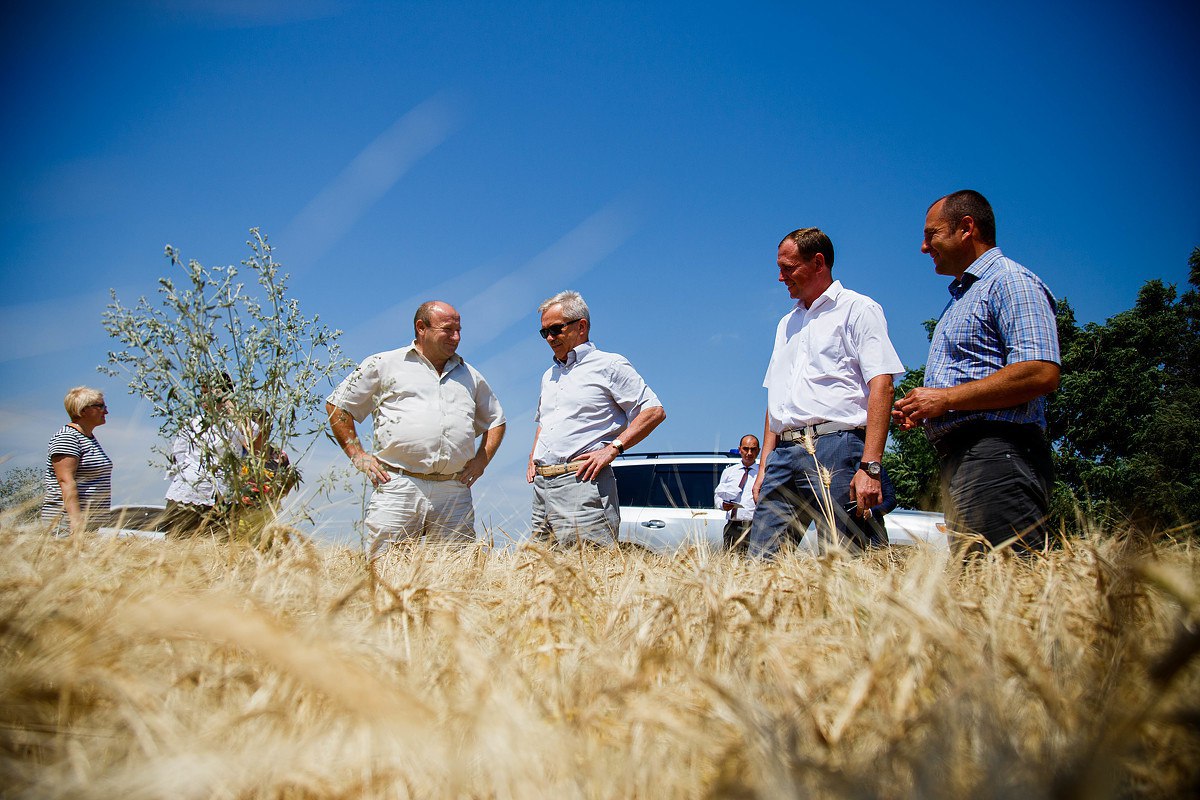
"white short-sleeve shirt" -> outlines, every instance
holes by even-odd
[[[776,432],[823,422],[836,422],[863,428],[867,421],[868,381],[882,374],[902,375],[904,368],[888,336],[886,320],[880,305],[868,297],[843,287],[835,280],[807,309],[800,303],[778,323],[772,356],[763,383],[768,393],[768,414],[771,430]]]
[[[616,438],[642,410],[663,405],[624,356],[598,350],[592,342],[584,342],[570,351],[563,363],[557,361],[543,376],[536,420],[540,428],[534,455],[535,462],[541,464],[565,463],[579,455],[592,451]]]
[[[441,375],[414,345],[369,356],[329,395],[328,402],[348,412],[360,424],[370,415],[374,416],[373,455],[393,467],[419,473],[451,474],[460,471],[476,451],[475,438],[505,422],[502,407],[482,375],[456,355],[447,362]]]

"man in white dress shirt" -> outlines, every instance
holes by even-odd
[[[502,408],[484,377],[455,353],[462,337],[459,313],[446,302],[432,301],[420,305],[414,319],[415,339],[412,345],[370,356],[330,394],[326,406],[332,432],[355,467],[368,476],[375,488],[366,515],[366,524],[375,536],[369,557],[379,557],[390,544],[420,538],[461,544],[474,540],[474,516],[471,489],[495,454],[507,427]],[[369,414],[374,416],[373,452],[366,451],[358,439],[355,422],[363,422]]]
[[[811,521],[816,521],[822,546],[835,540],[852,550],[885,544],[865,521],[882,501],[881,460],[889,427],[894,377],[903,373],[903,366],[890,341],[882,308],[873,299],[847,289],[831,277],[834,255],[831,239],[817,228],[803,228],[788,234],[778,246],[779,281],[786,285],[797,306],[780,320],[764,384],[769,394],[755,495],[757,504],[749,538],[749,550],[754,555],[771,556],[788,540],[799,542]]]
[[[544,301],[539,308],[542,335],[554,353],[554,363],[542,378],[536,421],[538,425],[527,469],[527,480],[534,485],[532,534],[536,538],[570,546],[581,540],[602,545],[614,545],[620,528],[619,503],[611,462],[628,448],[637,444],[665,419],[665,412],[656,395],[623,356],[598,350],[590,340],[590,315],[586,304],[578,292],[564,291]]]
[[[723,533],[723,543],[726,550],[744,550],[755,507],[753,491],[759,469],[757,462],[760,446],[758,438],[748,433],[740,441],[739,447],[740,463],[730,465],[723,472],[714,493],[714,500],[717,507],[727,512],[727,521]]]

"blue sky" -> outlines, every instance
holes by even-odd
[[[1189,5],[1011,3],[960,7],[853,4],[504,3],[163,2],[33,3],[12,11],[0,36],[3,83],[0,225],[1,468],[41,463],[48,438],[65,419],[60,400],[68,387],[86,382],[104,390],[113,413],[98,435],[116,461],[116,501],[160,501],[166,484],[147,464],[157,425],[121,382],[95,373],[110,346],[99,323],[110,286],[125,300],[154,292],[167,242],[206,265],[237,263],[252,225],[268,233],[303,308],[346,332],[342,344],[353,359],[407,343],[414,305],[435,296],[464,313],[462,353],[490,378],[509,414],[509,435],[478,491],[481,521],[519,528],[529,507],[521,469],[530,444],[538,378],[550,358],[537,333],[536,303],[564,287],[580,290],[592,307],[594,341],[629,357],[664,401],[669,419],[639,450],[725,450],[762,425],[762,382],[775,323],[791,304],[773,263],[778,239],[797,226],[820,225],[836,243],[835,277],[881,302],[904,364],[922,365],[927,351],[921,321],[939,313],[946,290],[919,247],[925,208],[938,196],[966,186],[986,193],[997,211],[999,244],[1073,304],[1081,321],[1100,321],[1132,304],[1139,286],[1150,277],[1184,284],[1188,254],[1200,241],[1200,100],[1196,10]],[[309,475],[340,457],[323,443],[310,456]]]

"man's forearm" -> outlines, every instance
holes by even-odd
[[[911,390],[895,404],[895,417],[905,429],[925,420],[938,418],[951,411],[980,411],[1012,408],[1054,391],[1059,385],[1060,369],[1056,363],[1044,361],[1030,361],[1011,364],[984,378],[950,387],[918,387]]]
[[[661,406],[645,409],[645,410],[638,414],[620,438],[626,449],[631,448],[646,438],[666,417],[665,410]]]
[[[506,424],[503,423],[486,431],[476,455],[483,454],[488,464],[493,459],[503,439],[506,429]]]
[[[769,414],[764,414],[764,426],[761,444],[759,461],[760,465],[760,475],[765,469],[766,463],[769,456],[777,446],[777,435],[771,430]]]
[[[352,458],[365,451],[358,438],[354,419],[347,411],[327,402],[326,408],[331,430],[336,440],[348,457]]]
[[[894,396],[894,387],[893,378],[889,373],[872,378],[868,383],[867,422],[862,461],[881,461],[885,447],[891,416],[891,409]]]
[[[1058,389],[1060,374],[1059,365],[1045,361],[1027,361],[1009,364],[987,377],[947,388],[947,396],[950,410],[961,411],[993,410],[1013,407],[1050,393]]]

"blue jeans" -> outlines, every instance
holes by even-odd
[[[768,458],[748,541],[750,555],[765,557],[774,555],[786,541],[800,542],[810,522],[815,521],[821,546],[837,540],[852,550],[888,544],[881,520],[860,520],[855,517],[849,490],[851,481],[862,458],[864,444],[861,431],[843,431],[823,435],[816,439],[815,457],[800,443],[779,442]],[[818,461],[829,471],[828,504],[817,469]]]

